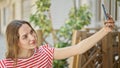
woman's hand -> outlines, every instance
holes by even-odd
[[[109,32],[111,32],[114,28],[114,21],[111,15],[107,14],[108,18],[108,20],[106,20],[104,24],[105,24],[105,29]]]

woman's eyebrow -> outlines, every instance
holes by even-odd
[[[20,37],[27,35],[29,33],[24,33],[20,35],[22,36]]]
[[[22,35],[20,36],[23,37],[27,35],[27,33]]]

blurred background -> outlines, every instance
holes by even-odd
[[[50,1],[50,4],[49,8],[50,14],[52,21],[52,29],[57,30],[58,30],[64,25],[66,20],[69,19],[69,15],[70,15],[69,13],[72,7],[74,7],[74,9],[79,9],[80,6],[87,5],[88,7],[88,9],[87,9],[91,14],[90,19],[90,23],[84,26],[83,28],[101,28],[103,25],[103,21],[104,23],[105,19],[101,4],[105,4],[106,9],[109,14],[111,14],[114,19],[116,23],[115,23],[118,28],[120,27],[120,1],[118,0],[48,0]],[[6,51],[5,34],[6,27],[9,23],[11,21],[15,19],[30,21],[30,19],[34,19],[29,17],[31,17],[31,14],[35,14],[35,13],[37,10],[36,6],[34,6],[38,0],[0,0],[0,59],[3,59],[4,57],[5,51]],[[39,28],[37,26],[36,28],[34,23],[31,23],[36,30]],[[46,39],[51,41],[51,38]],[[48,1],[46,0],[45,0],[43,1]],[[54,44],[52,43],[51,43],[49,44]],[[81,27],[80,29],[82,29]]]
[[[119,21],[120,17],[120,8],[119,1],[115,0],[69,0],[70,1],[62,0],[51,0],[51,9],[50,7],[53,24],[53,27],[56,29],[58,29],[63,25],[65,20],[68,18],[68,14],[71,7],[73,7],[74,3],[74,1],[75,1],[78,8],[80,5],[87,4],[89,7],[89,9],[92,13],[91,24],[90,23],[89,27],[100,27],[101,25],[101,23],[100,22],[104,20],[104,16],[103,11],[101,7],[101,4],[104,3],[108,12],[111,14],[116,21]],[[36,0],[0,0],[0,33],[3,34],[5,33],[5,29],[7,25],[11,20],[16,19],[21,19],[29,21],[30,14],[35,12],[36,8],[32,6],[34,5],[32,4],[35,4]]]

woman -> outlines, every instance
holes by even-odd
[[[37,40],[37,36],[34,30],[28,22],[20,20],[15,20],[10,23],[7,27],[6,31],[7,47],[6,59],[0,60],[0,68],[52,68],[52,63],[53,59],[64,59],[78,54],[82,54],[88,50],[92,47],[100,40],[106,35],[110,32],[111,32],[114,26],[114,22],[112,18],[112,17],[109,16],[109,19],[105,22],[105,26],[99,31],[93,35],[77,44],[75,46],[71,46],[63,48],[55,48],[49,47],[49,45],[48,44],[38,47]]]

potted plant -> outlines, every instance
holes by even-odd
[[[90,11],[88,11],[88,7],[86,5],[82,6],[80,6],[77,10],[75,7],[70,10],[69,15],[69,19],[65,21],[65,23],[60,29],[55,32],[55,30],[53,28],[52,24],[52,20],[50,12],[50,7],[51,3],[49,2],[52,0],[37,0],[35,4],[35,5],[37,9],[36,13],[32,14],[30,18],[30,21],[40,28],[40,29],[42,33],[43,43],[45,43],[43,42],[47,43],[49,42],[45,40],[46,37],[51,36],[50,34],[52,34],[53,41],[54,43],[54,47],[59,47],[57,48],[65,47],[71,45],[71,41],[73,32],[75,30],[79,30],[85,26],[86,25],[90,24],[91,17],[92,15]],[[53,67],[56,68],[64,68],[68,66],[66,59],[62,60],[54,60],[54,62]]]

